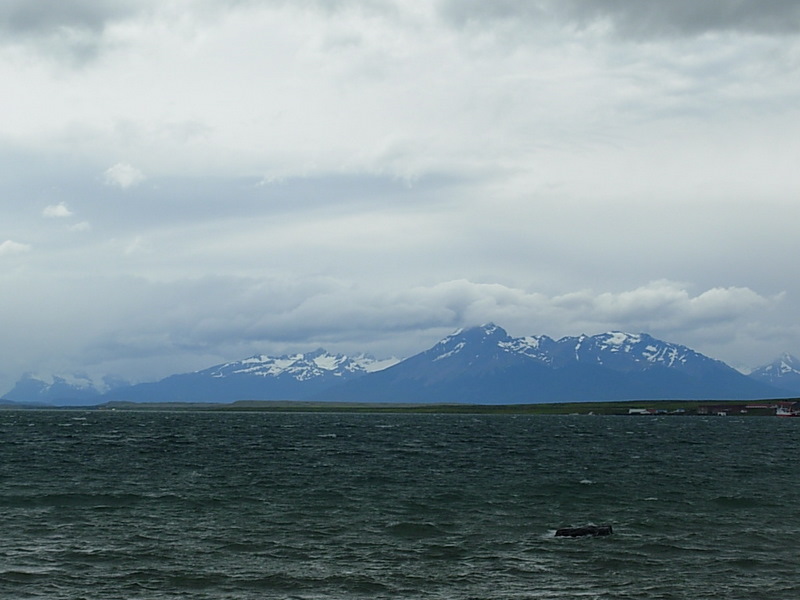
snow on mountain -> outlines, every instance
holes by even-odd
[[[299,381],[305,381],[324,376],[345,377],[349,374],[355,374],[372,372],[395,364],[400,359],[389,359],[380,361],[368,355],[362,354],[352,357],[339,354],[330,354],[322,348],[313,352],[273,357],[262,355],[256,355],[242,360],[219,365],[197,372],[197,374],[220,378],[241,375],[260,377],[280,377],[287,376]]]
[[[555,368],[560,368],[573,363],[595,364],[619,371],[645,370],[658,365],[667,367],[691,369],[693,364],[700,363],[721,366],[725,364],[704,356],[687,347],[658,340],[645,333],[632,334],[616,331],[590,336],[585,335],[565,337],[555,340],[545,335],[540,336],[512,337],[503,329],[491,323],[466,330],[459,330],[443,339],[427,352],[435,355],[434,362],[466,353],[473,353],[476,357],[487,353],[487,349],[509,355],[524,357]]]
[[[800,395],[800,359],[797,358],[785,352],[771,363],[758,368],[751,372],[749,377],[753,379],[776,387]]]
[[[800,394],[800,360],[787,355],[747,376],[688,347],[659,340],[647,334],[614,331],[593,335],[570,336],[554,339],[545,335],[512,337],[503,328],[491,323],[456,331],[424,351],[402,361],[396,359],[378,360],[367,355],[346,356],[321,350],[276,356],[257,355],[190,373],[172,375],[156,382],[125,386],[107,380],[100,385],[86,376],[54,377],[48,381],[28,376],[20,381],[4,398],[17,402],[57,404],[97,404],[113,400],[143,402],[232,402],[236,400],[335,400],[353,402],[417,402],[498,403],[592,401],[631,399],[737,399],[786,397],[788,390]]]
[[[338,384],[395,364],[399,359],[378,360],[364,353],[351,357],[340,354],[330,354],[322,348],[311,352],[277,356],[256,355],[244,359],[213,366],[196,372],[173,375],[157,382],[140,384],[112,390],[103,396],[102,401],[169,402],[231,402],[237,400],[301,400]]]
[[[459,355],[466,356],[468,360],[479,359],[480,353],[474,354],[476,349],[483,350],[497,346],[508,338],[506,331],[492,323],[484,326],[467,329],[460,329],[443,339],[425,353],[435,362]]]
[[[574,361],[597,364],[613,370],[627,372],[647,370],[657,366],[675,369],[679,371],[694,372],[708,368],[729,368],[723,363],[705,356],[685,346],[658,340],[647,334],[642,333],[634,334],[615,331],[589,337],[585,336],[578,338],[562,338],[556,343],[560,346],[575,346]]]
[[[129,385],[126,381],[111,376],[107,376],[100,379],[94,379],[84,373],[42,376],[38,376],[28,373],[17,381],[14,387],[2,397],[15,403],[32,404],[57,405],[82,405],[95,403],[103,393],[120,386]]]
[[[555,340],[547,336],[511,337],[503,328],[490,324],[457,331],[441,340],[431,348],[382,371],[359,378],[318,395],[318,399],[355,401],[470,403],[494,404],[501,403],[587,401],[631,399],[724,399],[776,397],[778,390],[751,380],[722,362],[705,356],[687,347],[662,341],[643,333],[608,332],[592,336],[583,335],[565,337]]]

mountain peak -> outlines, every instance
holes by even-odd
[[[492,323],[488,323],[465,330],[462,335],[486,340],[487,339],[504,339],[508,337],[506,330]]]
[[[593,337],[603,341],[610,346],[625,346],[629,344],[637,344],[641,342],[645,336],[645,334],[635,334],[619,331],[612,331],[607,333],[599,334]]]
[[[748,377],[756,380],[796,394],[800,394],[800,359],[788,353],[784,353],[770,363],[754,370]]]
[[[763,371],[772,372],[777,374],[780,373],[800,372],[800,359],[788,353],[783,353],[772,362],[757,369],[753,372]]]
[[[459,355],[468,356],[470,361],[482,356],[500,351],[503,342],[510,339],[506,331],[502,328],[492,323],[459,329],[438,342],[434,347],[421,354],[428,355],[434,355],[433,361],[439,361]]]
[[[454,332],[429,349],[378,373],[369,374],[325,394],[324,399],[352,401],[367,397],[377,402],[498,403],[520,403],[649,399],[735,399],[775,397],[778,390],[749,379],[723,363],[683,346],[659,340],[647,334],[613,331],[590,336],[563,337],[557,340],[545,336],[511,337],[501,328],[490,323]]]
[[[500,335],[504,337],[507,336],[507,331],[491,322],[489,323],[458,329],[444,338],[440,343],[450,339],[470,337],[471,338],[479,338]]]

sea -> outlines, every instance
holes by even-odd
[[[3,410],[0,419],[0,598],[64,600],[137,599],[444,599],[800,599],[800,420],[771,417],[623,416],[547,416],[519,415]],[[612,536],[572,538],[555,536],[556,528],[611,524]]]

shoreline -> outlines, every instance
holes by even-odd
[[[352,403],[289,401],[238,401],[227,403],[194,403],[190,402],[146,403],[115,401],[99,405],[83,406],[66,406],[2,405],[1,410],[118,411],[247,412],[365,413],[412,414],[488,414],[576,415],[672,416],[729,416],[774,416],[778,403],[798,401],[796,399],[770,399],[761,401],[745,400],[669,400],[584,402],[522,404],[426,404],[404,403]]]

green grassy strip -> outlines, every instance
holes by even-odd
[[[198,411],[215,411],[304,412],[391,413],[478,414],[525,414],[548,415],[587,414],[604,415],[628,415],[630,409],[650,409],[658,411],[662,414],[687,415],[702,414],[702,407],[730,407],[729,414],[745,414],[752,416],[775,414],[773,409],[745,409],[749,405],[774,406],[775,400],[749,401],[706,401],[660,400],[651,401],[586,402],[541,404],[485,405],[463,404],[391,404],[369,403],[338,403],[287,401],[240,401],[229,403],[153,403],[112,402],[95,408],[103,410]]]

